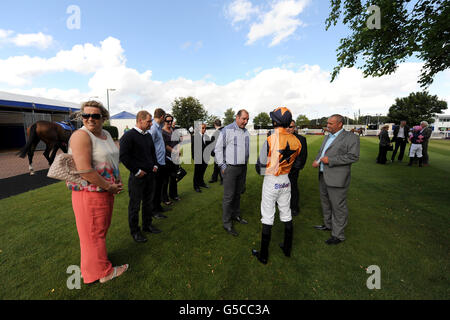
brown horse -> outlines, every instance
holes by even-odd
[[[46,121],[38,121],[26,129],[27,131],[28,140],[25,146],[20,151],[18,154],[22,159],[28,154],[30,175],[34,175],[34,171],[32,165],[33,156],[37,145],[41,140],[46,144],[46,148],[43,154],[48,161],[50,166],[53,162],[59,147],[63,152],[67,153],[68,143],[73,130],[66,130],[60,125],[54,122]],[[71,120],[72,127],[76,129],[76,121]]]

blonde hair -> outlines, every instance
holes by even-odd
[[[87,107],[92,107],[100,109],[100,110],[103,120],[108,120],[110,117],[110,115],[108,111],[103,105],[102,103],[94,100],[92,100],[82,103],[81,108],[81,112],[84,113],[84,109]]]
[[[151,115],[148,111],[144,110],[142,110],[138,112],[136,116],[136,122],[137,122],[142,119],[143,120],[145,120],[149,114],[151,117]]]

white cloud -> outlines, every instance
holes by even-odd
[[[22,86],[31,83],[32,79],[39,75],[47,73],[69,71],[85,74],[93,73],[104,67],[113,67],[121,65],[125,63],[125,59],[123,55],[123,50],[118,39],[110,37],[101,42],[101,46],[97,47],[89,43],[82,45],[76,45],[70,50],[64,50],[57,53],[55,57],[49,58],[31,57],[26,55],[10,57],[4,60],[0,60],[0,83],[4,83],[14,86]]]
[[[397,97],[407,96],[411,92],[420,90],[417,81],[422,64],[418,63],[402,63],[395,74],[378,78],[364,78],[361,71],[357,69],[343,69],[335,81],[330,83],[330,70],[323,70],[319,65],[306,65],[293,69],[284,68],[254,69],[247,79],[237,79],[221,86],[207,77],[198,81],[182,78],[162,82],[152,79],[152,73],[149,69],[143,72],[127,67],[124,52],[119,40],[109,37],[98,45],[88,44],[74,46],[71,50],[63,51],[48,59],[24,56],[0,60],[0,81],[17,89],[2,88],[0,90],[68,101],[77,103],[95,96],[106,103],[106,88],[113,88],[117,90],[110,93],[110,105],[112,114],[126,110],[134,113],[143,108],[153,111],[158,106],[170,111],[174,98],[191,95],[199,99],[211,114],[223,117],[224,111],[231,107],[236,111],[240,108],[246,108],[253,117],[260,112],[268,112],[277,106],[286,106],[291,109],[294,115],[305,114],[310,118],[338,113],[350,116],[360,108],[363,114],[386,113]],[[69,90],[36,88],[28,90],[16,88],[25,84],[32,84],[35,77],[42,74],[68,71],[89,75],[88,92],[82,92],[76,88]]]
[[[252,16],[259,13],[259,8],[254,6],[250,1],[246,0],[234,0],[226,9],[226,15],[230,18],[233,25],[234,25],[240,22],[249,20]]]
[[[249,24],[249,31],[247,35],[247,40],[246,44],[250,45],[263,38],[267,37],[271,37],[272,39],[269,45],[271,47],[279,44],[293,35],[298,28],[305,25],[298,17],[309,3],[311,0],[278,0],[271,3],[268,10],[264,8],[264,4],[257,6],[253,5],[249,0],[234,0],[226,9],[226,16],[230,19],[233,26],[240,22],[245,22]]]
[[[53,39],[50,35],[46,35],[41,32],[37,33],[27,34],[19,34],[13,38],[12,37],[12,42],[16,45],[21,47],[25,47],[32,46],[42,49],[46,49],[47,48],[53,43]]]
[[[185,50],[189,48],[189,47],[193,44],[189,41],[186,42],[181,45],[181,47],[184,51]]]
[[[14,33],[14,31],[10,30],[8,30],[0,29],[0,40],[3,39],[7,39],[10,35]]]
[[[14,36],[13,37],[14,31],[10,30],[6,30],[0,29],[0,40],[4,43],[11,43],[17,46],[22,47],[36,47],[40,49],[46,49],[53,44],[53,37],[49,35],[43,34],[42,32],[36,33],[22,34],[20,33]]]
[[[299,26],[305,25],[298,17],[298,16],[304,9],[309,2],[309,0],[300,0],[296,1],[292,0],[287,1],[281,1],[273,3],[271,10],[263,15],[260,19],[260,22],[252,24],[249,32],[247,36],[248,39],[246,44],[250,45],[262,38],[271,36],[272,40],[269,46],[274,46],[285,40],[295,32]]]
[[[187,41],[181,45],[181,49],[184,51],[189,50],[187,49],[192,49],[193,51],[197,51],[203,47],[203,42],[201,41],[193,42]]]

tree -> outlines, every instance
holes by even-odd
[[[220,118],[214,115],[207,115],[206,121],[206,125],[209,127],[214,127],[214,124],[215,120],[219,119]]]
[[[361,68],[365,76],[381,76],[393,73],[397,68],[399,63],[404,61],[408,58],[416,56],[425,62],[421,72],[419,82],[422,87],[428,87],[437,73],[446,69],[450,66],[450,34],[449,30],[450,20],[450,0],[415,0],[414,5],[411,4],[411,0],[331,0],[331,12],[326,21],[326,30],[332,25],[336,25],[341,16],[341,8],[344,12],[342,22],[354,32],[348,37],[341,39],[337,55],[338,65],[334,68],[331,81],[333,81],[343,67],[354,67],[359,58],[363,58],[365,63]],[[372,12],[367,12],[369,7]]]
[[[194,126],[194,121],[205,121],[207,116],[207,112],[202,105],[199,100],[191,96],[185,98],[181,97],[174,100],[172,104],[172,114],[176,120],[178,125],[183,128],[189,129],[189,127]]]
[[[397,98],[394,105],[391,106],[389,110],[388,117],[390,122],[398,123],[402,120],[406,120],[409,126],[419,125],[421,121],[433,122],[433,118],[439,113],[443,113],[443,110],[447,109],[447,102],[438,99],[436,95],[432,96],[427,92],[415,92],[417,93],[412,93],[407,97],[401,98]]]
[[[225,126],[234,122],[235,118],[235,112],[231,109],[233,108],[230,108],[226,110],[224,114],[225,116],[223,125]]]
[[[327,125],[328,117],[323,117],[319,119],[313,119],[309,121],[309,125],[316,126],[316,125],[318,126],[325,127]]]
[[[267,113],[263,112],[260,112],[253,120],[253,125],[256,126],[270,126],[272,123],[272,121],[270,117]]]
[[[297,126],[300,127],[303,125],[307,125],[310,124],[310,120],[305,116],[307,115],[300,115],[296,118],[296,122],[295,120]]]
[[[359,116],[359,121],[355,122],[355,124],[362,124],[366,125],[373,124],[381,124],[391,122],[391,121],[386,115],[376,114],[374,115],[367,115]]]

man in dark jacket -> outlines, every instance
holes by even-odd
[[[120,140],[120,160],[130,172],[128,185],[129,193],[129,205],[128,209],[129,223],[131,234],[134,240],[139,243],[146,242],[147,238],[142,234],[139,225],[139,212],[142,201],[142,231],[150,233],[160,233],[161,231],[152,225],[153,200],[155,189],[155,174],[158,169],[158,164],[156,156],[154,143],[151,135],[148,131],[152,123],[152,115],[148,112],[144,110],[138,113],[136,119],[136,127],[126,132]]]
[[[214,121],[214,126],[216,130],[213,135],[211,139],[211,145],[208,147],[213,149],[212,150],[211,155],[215,158],[215,154],[214,149],[217,142],[217,139],[220,134],[220,131],[224,128],[221,126],[221,122],[219,118]],[[223,182],[223,178],[219,167],[216,162],[215,160],[214,162],[214,168],[213,173],[209,182],[210,183],[212,183],[217,182],[219,177],[220,177],[220,183],[222,186]]]
[[[388,131],[389,126],[388,125],[384,125],[381,129],[379,136],[379,141],[380,139],[379,146],[379,152],[376,161],[376,163],[381,164],[386,164],[387,160],[387,154],[391,142],[390,141]]]
[[[393,132],[393,136],[391,142],[395,143],[395,148],[392,155],[391,160],[393,163],[394,161],[398,150],[400,147],[400,152],[398,157],[398,161],[401,162],[403,158],[406,146],[408,142],[409,127],[406,125],[406,121],[402,120],[404,121],[401,121],[399,126],[395,126]]]
[[[206,124],[202,124],[191,137],[191,154],[194,161],[194,171],[193,184],[195,192],[201,192],[201,188],[209,188],[204,181],[204,175],[208,165],[208,161],[204,161],[209,160],[209,155],[207,159],[205,159],[204,155],[204,151],[206,147],[210,142],[210,138],[206,134]]]
[[[297,164],[294,164],[290,171],[289,175],[289,179],[291,184],[291,201],[290,205],[291,211],[293,216],[297,216],[300,211],[299,204],[300,196],[298,186],[298,180],[299,172],[303,169],[307,159],[307,145],[306,138],[296,132],[297,130],[295,121],[291,121],[290,125],[287,129],[288,132],[292,134],[300,141],[301,145],[301,151],[299,155],[296,159]]]

